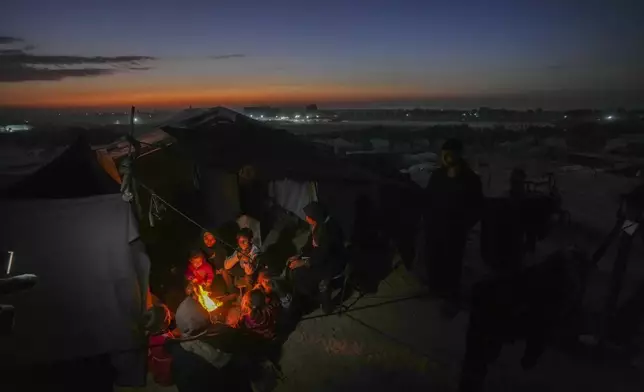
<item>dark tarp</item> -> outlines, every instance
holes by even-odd
[[[205,110],[187,112],[184,117],[161,128],[176,139],[186,152],[203,164],[234,172],[249,166],[253,167],[260,178],[267,180],[289,178],[297,180],[313,180],[328,179],[362,181],[377,181],[382,179],[378,175],[351,163],[347,160],[336,156],[313,143],[308,142],[284,130],[275,129],[224,108],[214,108]]]
[[[204,205],[205,221],[202,223],[209,227],[219,227],[225,223],[236,219],[240,213],[239,189],[236,175],[215,169],[216,168],[207,167],[200,170],[200,187],[201,199]]]
[[[13,334],[0,338],[0,367],[3,371],[2,384],[16,380],[23,389],[32,382],[44,384],[79,383],[91,376],[79,377],[72,373],[86,365],[97,365],[97,372],[107,377],[107,381],[123,385],[142,385],[145,381],[146,350],[127,351],[140,346],[144,342],[139,323],[144,309],[148,283],[149,261],[141,243],[130,205],[122,200],[118,185],[101,168],[94,153],[86,142],[79,139],[48,164],[4,192],[0,201],[0,252],[13,251],[15,255],[12,274],[31,273],[38,275],[38,284],[29,291],[2,298],[2,302],[14,305],[16,314]],[[33,366],[42,378],[23,378]],[[115,367],[116,373],[103,372],[105,361]]]
[[[34,289],[2,300],[16,306],[16,316],[13,334],[0,339],[1,361],[10,364],[48,363],[89,357],[140,347],[142,335],[138,324],[145,302],[149,261],[138,241],[131,244],[138,236],[129,204],[122,201],[121,194],[62,200],[4,201],[0,204],[2,223],[0,249],[13,251],[15,255],[13,274],[32,273],[37,275],[39,280]],[[129,368],[127,374],[121,373],[129,382],[140,383],[136,369]]]
[[[87,142],[80,137],[62,153],[47,165],[39,169],[33,174],[0,193],[3,198],[17,198],[21,199],[44,198],[70,198],[119,193],[119,186],[103,169],[97,161],[96,155]]]

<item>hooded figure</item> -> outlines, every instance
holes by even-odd
[[[307,243],[299,256],[292,257],[289,261],[294,288],[297,293],[304,296],[311,296],[320,295],[319,299],[325,311],[330,312],[331,308],[330,292],[328,285],[331,278],[341,272],[345,265],[347,260],[344,244],[344,239],[342,231],[338,224],[328,215],[324,207],[317,202],[312,202],[302,209],[306,215],[306,220],[311,227],[311,234]]]

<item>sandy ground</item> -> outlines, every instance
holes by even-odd
[[[281,366],[285,376],[277,388],[278,392],[354,391],[358,390],[381,391],[399,390],[454,391],[457,386],[468,318],[467,312],[462,312],[454,320],[447,320],[439,315],[439,303],[423,297],[408,299],[424,290],[413,275],[400,266],[380,284],[378,292],[360,299],[346,315],[321,316],[317,311],[303,320],[284,346]],[[575,357],[554,348],[548,349],[538,366],[530,372],[523,372],[519,363],[523,348],[522,342],[504,348],[501,358],[491,367],[487,382],[487,391],[602,391],[612,390],[641,392],[644,388],[644,368],[636,368],[624,363],[605,362],[601,364],[590,359]],[[559,183],[564,199],[564,205],[571,213],[574,226],[556,230],[548,241],[539,244],[537,252],[527,262],[536,262],[561,245],[574,243],[592,253],[603,235],[609,232],[615,220],[618,195],[633,186],[633,181],[622,177],[583,170],[558,174]],[[613,248],[599,265],[599,269],[592,278],[586,305],[593,310],[601,309],[615,252]],[[517,161],[498,156],[486,156],[492,176],[491,186],[486,188],[486,194],[497,194],[503,191],[510,171]],[[627,296],[644,281],[644,254],[641,242],[636,241],[623,298]],[[473,231],[466,255],[466,283],[475,280],[487,272],[478,255],[478,235]],[[543,161],[526,158],[521,163],[533,177],[557,167]],[[160,388],[151,383],[145,391],[172,391],[176,388]]]

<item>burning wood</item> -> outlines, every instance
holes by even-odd
[[[200,285],[196,285],[196,296],[198,301],[204,309],[210,313],[214,311],[223,304],[216,300],[214,300],[210,297],[210,293],[206,290]]]

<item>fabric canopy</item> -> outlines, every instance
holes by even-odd
[[[7,299],[16,309],[15,327],[12,335],[0,338],[1,361],[18,364],[60,361],[87,357],[140,347],[142,334],[137,325],[145,305],[149,262],[145,253],[130,243],[138,237],[129,205],[118,194],[79,199],[0,202],[0,214],[3,218],[0,239],[0,249],[14,252],[13,274],[31,273],[39,276],[35,288]]]
[[[79,360],[85,362],[107,357],[116,368],[116,384],[137,386],[145,383],[145,350],[140,350],[145,339],[139,323],[145,308],[149,271],[149,260],[140,241],[130,204],[123,201],[118,184],[102,169],[89,145],[79,138],[53,160],[32,174],[0,193],[0,252],[14,251],[12,275],[28,273],[37,275],[38,281],[34,288],[1,300],[15,306],[15,324],[11,335],[0,337],[0,365],[5,370],[12,366],[61,364],[66,369],[75,367]]]
[[[120,189],[118,184],[106,173],[98,162],[94,153],[88,143],[81,138],[79,138],[51,162],[40,168],[34,173],[18,182],[0,193],[3,198],[23,199],[44,198],[72,198],[119,193]]]

